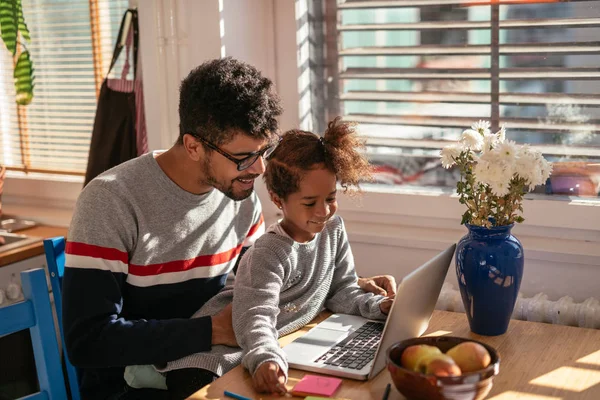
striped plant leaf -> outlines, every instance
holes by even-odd
[[[20,41],[20,37],[26,41],[30,42],[30,34],[24,19],[21,0],[0,0],[0,35],[8,50],[16,61],[14,71],[14,78],[17,104],[24,105],[30,104],[33,98],[34,80],[33,67],[30,55],[24,44]]]
[[[33,67],[28,50],[24,50],[19,56],[14,70],[14,74],[16,94],[16,102],[20,105],[29,105],[33,99],[34,80]]]
[[[17,12],[18,26],[18,30],[19,32],[25,40],[29,42],[31,40],[29,31],[24,19],[21,0],[13,0],[16,4]]]
[[[18,31],[18,11],[17,2],[14,0],[0,0],[0,35],[8,50],[13,56],[16,54]]]

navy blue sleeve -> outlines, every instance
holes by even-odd
[[[122,289],[127,275],[106,270],[79,268],[66,268],[63,280],[63,325],[67,350],[71,362],[78,367],[113,367],[143,364],[162,364],[195,353],[211,350],[212,326],[210,317],[191,319],[186,318],[164,319],[127,319],[122,315],[124,302]]]

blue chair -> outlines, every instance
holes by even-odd
[[[80,395],[77,372],[75,367],[71,363],[68,358],[65,345],[62,318],[62,298],[61,294],[62,288],[62,279],[64,274],[65,260],[65,240],[63,236],[43,240],[46,258],[54,299],[55,308],[57,313],[64,358],[65,366],[72,400],[80,400]]]
[[[32,343],[40,390],[39,392],[23,398],[28,400],[35,399],[63,400],[67,398],[64,377],[62,370],[60,356],[46,279],[46,275],[43,269],[38,268],[21,272],[21,280],[25,301],[0,308],[0,336],[20,331],[29,328]]]

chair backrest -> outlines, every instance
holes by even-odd
[[[63,400],[67,398],[64,376],[62,370],[60,356],[46,279],[46,275],[43,269],[38,268],[21,272],[21,280],[25,301],[0,308],[0,336],[20,331],[29,328],[31,338],[40,389],[38,393],[28,396],[26,400],[37,399]]]
[[[44,240],[44,247],[46,258],[52,289],[54,296],[54,302],[56,313],[57,313],[65,366],[72,400],[80,400],[80,396],[77,371],[68,358],[65,345],[62,318],[62,298],[61,294],[62,288],[62,278],[64,274],[65,258],[65,238],[61,236]]]

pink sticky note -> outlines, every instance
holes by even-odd
[[[293,387],[292,394],[299,396],[317,395],[329,397],[332,396],[342,383],[342,379],[312,375],[306,375]]]

